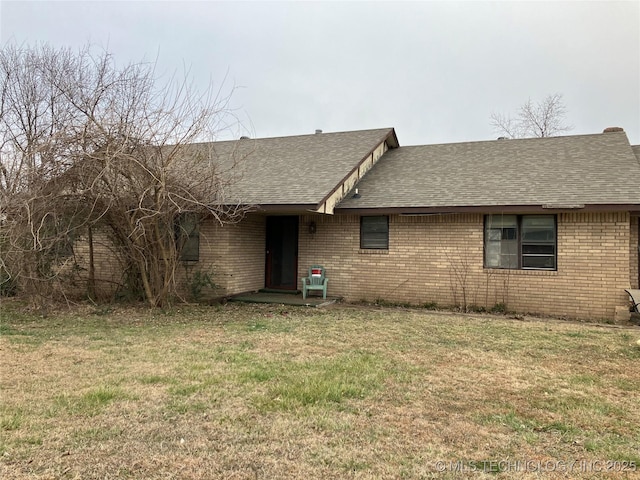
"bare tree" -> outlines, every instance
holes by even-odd
[[[565,124],[566,109],[561,94],[548,95],[543,101],[535,103],[530,99],[521,106],[515,118],[508,115],[496,113],[491,114],[491,124],[497,134],[506,136],[510,138],[525,138],[554,136],[572,130],[573,126]]]
[[[471,307],[476,304],[478,286],[472,287],[473,281],[473,264],[474,262],[472,254],[466,249],[444,249],[444,254],[449,264],[450,284],[454,305],[459,306],[463,312],[469,312]]]
[[[128,288],[138,288],[150,306],[160,306],[177,294],[176,277],[182,237],[176,230],[177,220],[187,214],[200,218],[212,218],[221,223],[238,221],[249,207],[227,201],[225,194],[243,157],[236,154],[222,160],[204,143],[216,138],[221,125],[227,124],[229,95],[210,89],[203,93],[193,90],[188,77],[159,86],[152,63],[136,63],[118,67],[110,54],[88,46],[78,52],[46,46],[20,47],[10,44],[0,50],[0,220],[3,224],[0,239],[0,254],[5,279],[19,279],[21,284],[33,292],[50,292],[51,286],[60,280],[62,272],[73,272],[74,268],[64,268],[65,263],[73,262],[71,244],[79,239],[92,240],[94,228],[108,235],[128,275]],[[93,268],[90,264],[87,291],[93,290]]]

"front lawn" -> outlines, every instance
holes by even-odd
[[[185,307],[166,312],[120,307],[63,311],[44,317],[22,313],[15,303],[4,301],[0,310],[0,478],[49,479],[138,478],[142,479],[287,478],[514,478],[631,478],[640,468],[640,329],[533,319],[517,320],[497,316],[469,315],[386,308],[380,309],[337,305],[326,309],[232,304],[215,307]]]

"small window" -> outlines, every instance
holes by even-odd
[[[535,269],[556,270],[556,217],[552,215],[487,215],[485,219],[485,268],[520,269]]]
[[[366,216],[361,217],[360,234],[360,249],[388,249],[389,245],[389,229],[388,216]]]
[[[180,261],[195,262],[199,261],[199,226],[198,215],[191,213],[184,213],[177,217],[175,225],[175,231],[176,247],[179,252]]]

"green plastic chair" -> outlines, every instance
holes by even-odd
[[[325,268],[320,265],[313,265],[309,268],[308,277],[302,277],[302,285],[303,299],[306,299],[308,290],[322,290],[323,294],[323,299],[326,299],[328,279],[325,276]]]

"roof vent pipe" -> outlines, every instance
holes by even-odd
[[[323,133],[322,129],[316,129],[315,132],[315,134],[319,134]]]
[[[251,138],[248,136],[242,136],[241,135],[240,140],[244,140],[249,139]]]

